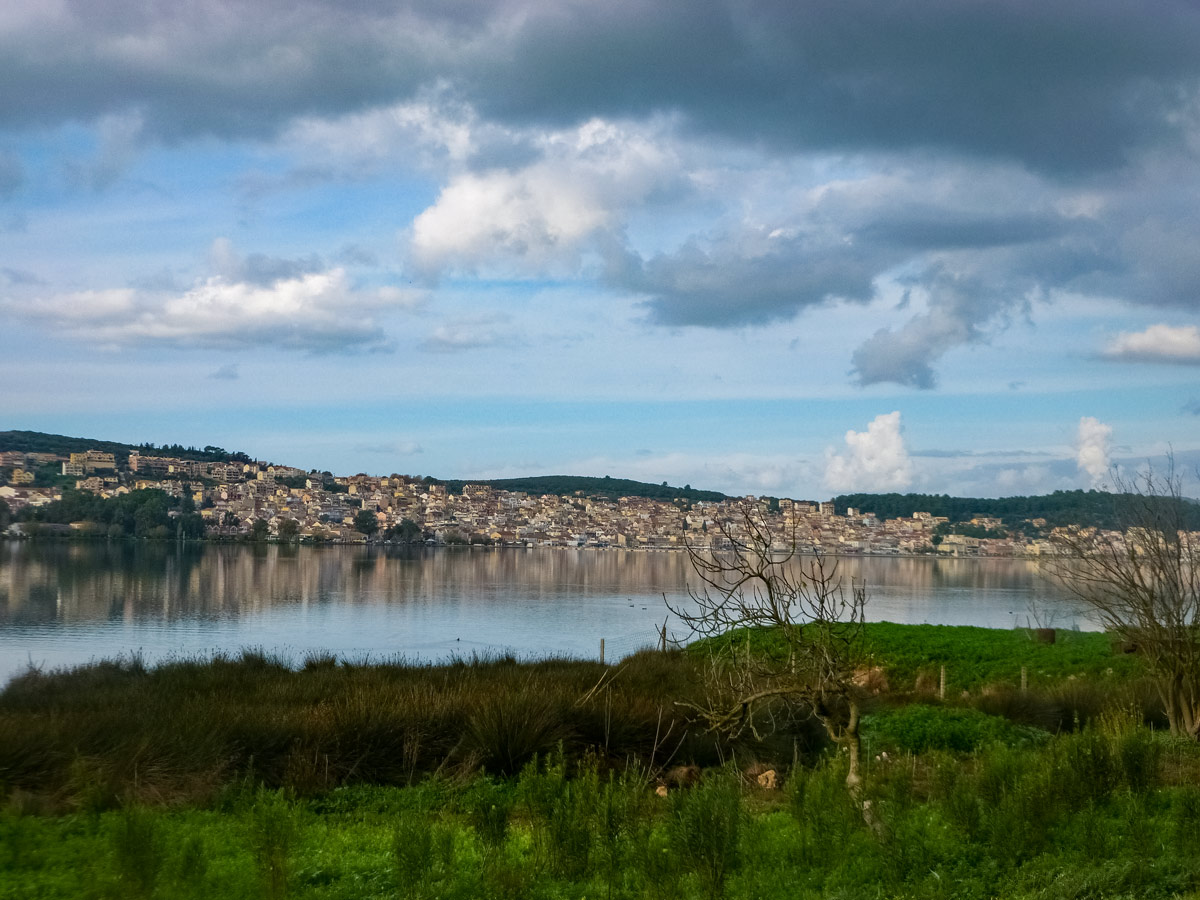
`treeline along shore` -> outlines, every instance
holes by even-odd
[[[781,707],[771,728],[730,738],[707,732],[693,711],[703,705],[705,667],[712,654],[768,652],[770,632],[743,632],[683,649],[648,649],[611,664],[567,659],[470,658],[437,665],[361,664],[325,656],[283,661],[261,652],[144,666],[136,659],[111,660],[63,671],[26,670],[0,692],[0,897],[860,897],[1183,897],[1200,889],[1200,754],[1194,741],[1171,737],[1142,655],[1102,634],[877,623],[865,626],[857,687],[863,701],[864,803],[845,790],[845,760],[810,714]]]

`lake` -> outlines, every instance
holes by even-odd
[[[522,657],[551,655],[598,656],[602,637],[609,660],[653,643],[667,613],[662,595],[682,601],[691,575],[686,553],[556,549],[415,549],[374,547],[10,541],[0,543],[0,684],[29,664],[51,668],[139,652],[146,661],[261,648],[300,662],[307,653],[326,651],[358,659],[404,658],[428,662],[477,653],[511,652]],[[1061,627],[1090,627],[1058,588],[1042,578],[1034,561],[1001,559],[845,557],[838,563],[841,577],[868,585],[868,620],[1012,627],[1043,621]]]

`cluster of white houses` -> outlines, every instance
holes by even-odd
[[[62,474],[76,477],[75,487],[106,497],[144,488],[159,488],[179,498],[188,490],[210,536],[234,537],[252,532],[258,519],[266,523],[267,533],[314,540],[363,541],[363,510],[373,516],[377,538],[408,522],[406,537],[442,543],[652,549],[721,547],[731,529],[735,537],[747,516],[764,525],[781,545],[794,541],[837,553],[891,554],[935,552],[958,555],[1014,556],[1051,552],[1049,542],[1019,538],[975,538],[951,533],[934,541],[934,530],[947,520],[918,511],[907,517],[880,520],[872,512],[849,508],[843,516],[835,514],[832,503],[742,497],[713,502],[668,501],[634,497],[606,498],[583,495],[541,495],[499,490],[483,484],[468,484],[459,492],[451,492],[443,485],[403,475],[338,477],[258,462],[208,462],[132,453],[122,468],[111,453],[92,450],[60,457],[49,454],[0,453],[0,473],[6,477],[0,495],[12,509],[47,503],[59,496],[54,489],[33,487],[32,468],[60,462]],[[1000,520],[980,517],[972,523],[991,530],[1000,527]]]

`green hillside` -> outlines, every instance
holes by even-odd
[[[246,453],[226,451],[222,448],[209,445],[199,449],[193,446],[186,447],[176,444],[159,446],[152,443],[134,444],[115,442],[30,431],[12,430],[0,432],[0,451],[14,451],[30,453],[49,453],[64,455],[92,450],[112,453],[120,466],[124,466],[130,453],[135,450],[144,455],[167,456],[182,459],[217,462],[235,461],[248,462],[252,460]]]
[[[726,495],[718,492],[693,489],[689,484],[681,488],[669,486],[666,482],[655,484],[626,479],[556,475],[482,481],[470,480],[442,480],[438,482],[445,485],[450,492],[460,492],[465,484],[482,484],[500,490],[541,494],[566,495],[582,492],[587,496],[614,498],[625,496],[632,496],[658,500],[719,501],[726,499]]]

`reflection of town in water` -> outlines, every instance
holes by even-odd
[[[140,649],[152,656],[175,651],[229,649],[252,645],[380,653],[388,650],[439,657],[467,648],[511,647],[530,653],[586,653],[605,635],[613,653],[649,643],[666,613],[662,598],[683,599],[691,573],[687,553],[573,549],[440,549],[352,546],[223,545],[140,542],[8,542],[0,547],[0,679],[14,670],[17,657],[67,663]],[[1058,590],[1041,576],[1033,560],[999,559],[843,557],[836,565],[842,581],[867,584],[869,619],[1010,627],[1042,622],[1070,628],[1077,623]]]

